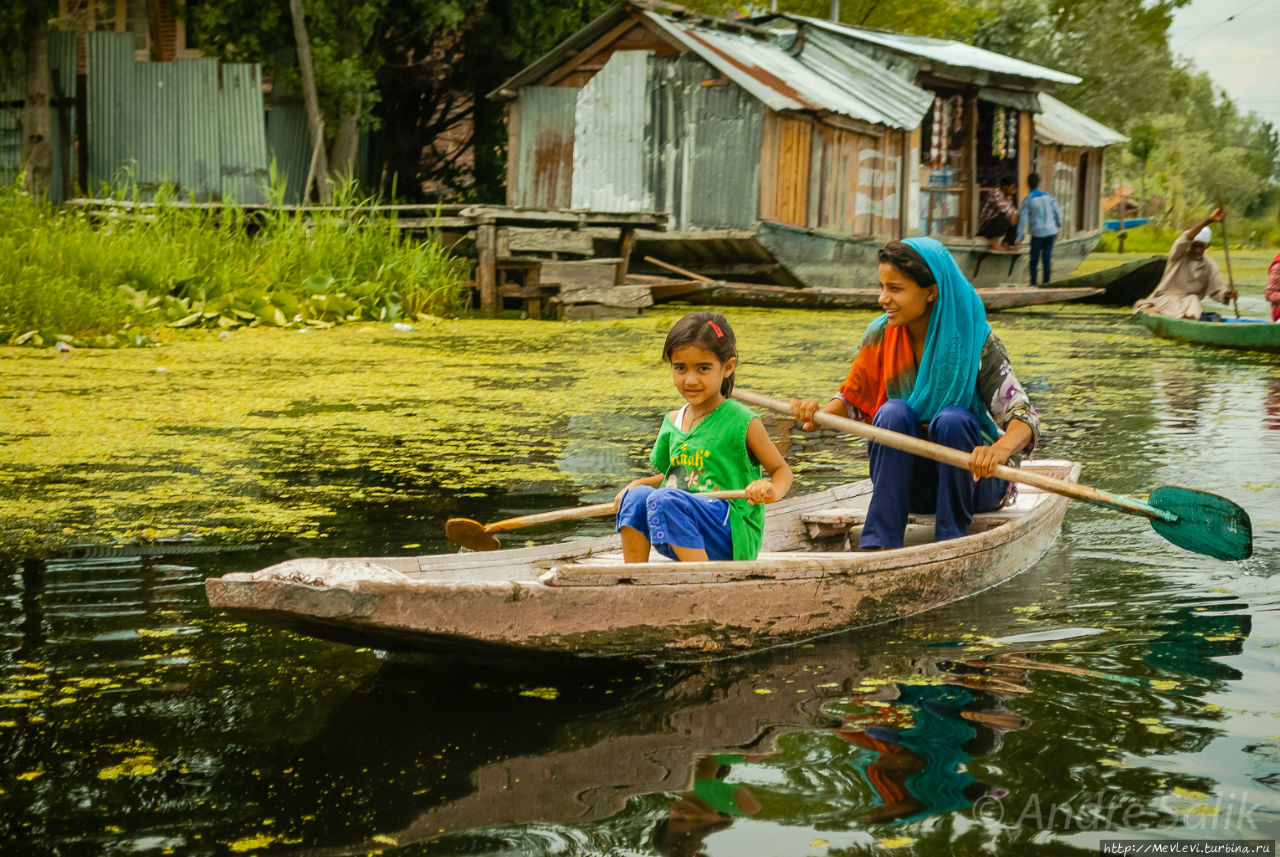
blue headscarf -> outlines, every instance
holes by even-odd
[[[991,331],[981,299],[944,245],[932,238],[909,238],[903,241],[920,255],[935,277],[939,293],[934,303],[922,356],[913,388],[905,400],[920,419],[930,422],[942,408],[955,405],[966,408],[977,418],[984,435],[991,439],[998,438],[999,432],[977,390],[977,377],[982,349]]]

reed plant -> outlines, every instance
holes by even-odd
[[[75,345],[109,346],[158,342],[167,329],[182,327],[234,328],[243,326],[320,327],[351,321],[395,321],[456,314],[466,305],[467,265],[430,236],[425,240],[406,234],[372,197],[361,197],[353,183],[337,188],[334,206],[325,210],[295,210],[276,205],[250,211],[234,204],[196,207],[180,204],[171,188],[160,188],[146,208],[60,209],[22,193],[19,185],[0,187],[0,343],[48,345],[57,339]],[[142,194],[126,181],[113,194],[116,200],[137,202]],[[276,186],[271,195],[278,203],[283,189]]]

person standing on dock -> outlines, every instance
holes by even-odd
[[[1042,259],[1043,271],[1043,284],[1051,282],[1051,263],[1053,247],[1062,226],[1061,212],[1056,199],[1050,194],[1040,189],[1040,174],[1033,172],[1027,176],[1027,182],[1031,190],[1022,202],[1017,220],[1016,244],[1020,245],[1026,232],[1030,234],[1030,285],[1037,285],[1037,269]]]
[[[1196,320],[1220,320],[1215,313],[1205,314],[1201,302],[1207,296],[1225,304],[1238,297],[1237,290],[1226,284],[1216,263],[1204,255],[1211,241],[1210,223],[1222,221],[1226,216],[1226,209],[1220,206],[1204,219],[1192,226],[1176,239],[1171,249],[1162,279],[1151,295],[1135,303],[1133,309],[1176,318]]]

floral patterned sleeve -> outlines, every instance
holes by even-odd
[[[1020,420],[1029,426],[1033,436],[1024,449],[1012,456],[1009,463],[1014,467],[1024,454],[1028,455],[1036,448],[1040,435],[1040,420],[1027,394],[1014,374],[1005,346],[993,332],[988,337],[982,349],[977,380],[978,391],[986,403],[993,420],[1002,430],[1006,430],[1011,421]]]

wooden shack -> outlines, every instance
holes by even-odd
[[[1007,171],[1021,179],[1035,167],[1064,206],[1064,234],[1055,255],[1055,274],[1066,275],[1096,244],[1099,233],[1103,148],[1125,138],[1054,99],[1046,89],[1079,82],[1077,77],[955,42],[857,28],[801,16],[775,14],[744,22],[714,18],[652,0],[619,3],[490,94],[509,106],[508,204],[536,208],[666,212],[667,231],[639,233],[636,256],[653,255],[712,278],[857,288],[874,284],[876,249],[888,239],[929,234],[945,242],[977,286],[1025,280],[1027,253],[994,253],[976,234],[981,195]]]

